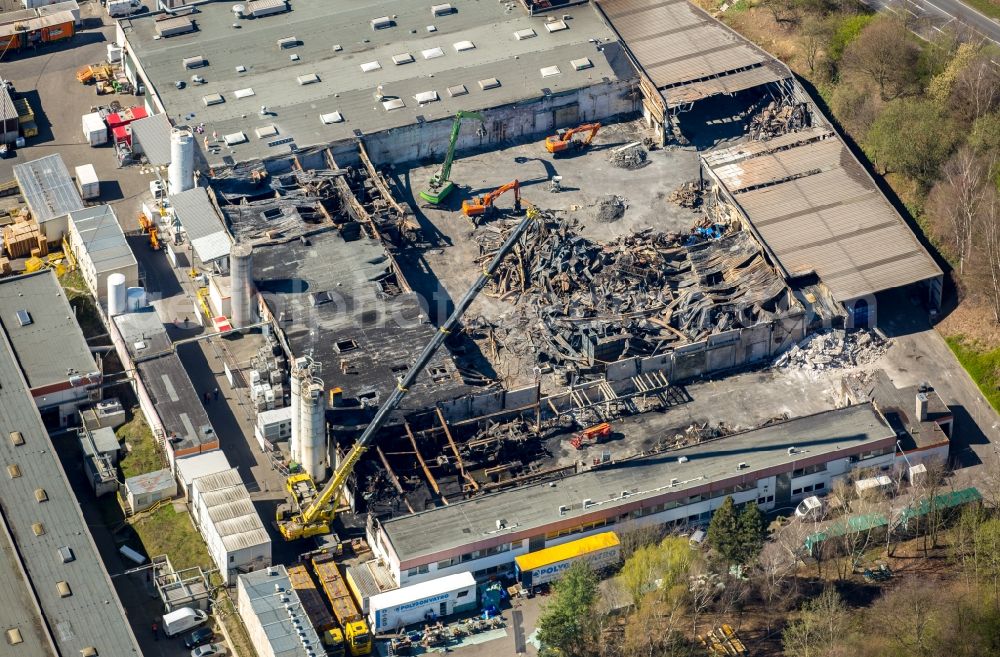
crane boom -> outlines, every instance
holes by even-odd
[[[456,306],[451,314],[428,343],[391,394],[380,407],[371,421],[345,457],[331,479],[313,502],[302,513],[301,523],[307,525],[320,518],[321,512],[341,491],[354,468],[366,450],[369,443],[400,403],[416,380],[481,290],[494,274],[504,259],[531,224],[535,222],[540,212],[529,204],[525,218],[521,221]]]
[[[452,189],[453,185],[450,181],[450,174],[454,157],[457,140],[461,130],[462,120],[467,119],[478,119],[481,124],[485,121],[480,113],[460,110],[456,113],[453,123],[447,153],[441,168],[432,176],[429,182],[428,189],[420,192],[420,197],[431,203],[440,204]]]

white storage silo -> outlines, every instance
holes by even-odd
[[[301,394],[302,376],[301,367],[307,359],[301,358],[296,360],[293,364],[290,380],[291,431],[289,443],[289,453],[291,461],[301,462],[299,445],[301,441],[301,425],[300,421],[301,413]]]
[[[109,275],[107,279],[107,293],[108,314],[110,318],[128,311],[127,297],[128,293],[128,288],[126,282],[126,277],[121,272],[116,272]]]
[[[171,132],[171,159],[168,169],[169,194],[176,194],[194,188],[194,137],[190,130],[186,128],[176,127]]]
[[[128,287],[126,295],[126,302],[127,312],[134,312],[146,307],[147,305],[146,294],[143,287]]]

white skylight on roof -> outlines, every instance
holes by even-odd
[[[415,61],[413,56],[409,53],[403,53],[392,56],[393,64],[400,65],[410,63]]]
[[[435,102],[439,100],[439,96],[437,92],[432,90],[433,91],[429,91],[421,92],[415,95],[415,100],[421,105],[426,103]]]
[[[321,114],[320,118],[323,123],[328,125],[331,124],[343,122],[343,117],[340,111],[330,112],[332,113]]]
[[[396,98],[392,99],[383,100],[382,104],[385,110],[388,111],[396,110],[405,107],[405,104],[402,99]]]
[[[206,106],[216,105],[224,102],[224,97],[220,94],[211,94],[203,97],[203,101]]]
[[[363,72],[370,72],[380,70],[381,66],[378,61],[374,61],[361,64],[360,67]]]
[[[320,79],[317,74],[313,73],[301,75],[296,78],[299,85],[306,85],[316,83],[320,81]]]
[[[246,88],[234,91],[234,96],[238,99],[240,99],[254,96],[255,94],[253,88]]]
[[[540,69],[541,76],[544,78],[554,76],[560,74],[560,70],[558,66],[551,66]]]
[[[468,88],[463,84],[452,86],[447,88],[449,96],[454,97],[466,95],[468,94]]]
[[[545,22],[545,27],[548,32],[551,33],[562,31],[568,29],[568,25],[562,20],[557,20],[553,21]]]
[[[496,88],[501,86],[500,82],[496,77],[480,80],[478,82],[482,90],[486,90]]]
[[[443,56],[445,52],[439,47],[428,49],[422,51],[422,56],[426,59],[431,59]]]
[[[577,71],[588,69],[593,67],[592,61],[588,58],[584,57],[579,59],[571,60],[570,65]]]
[[[278,134],[277,128],[272,124],[262,126],[255,129],[256,136],[260,139],[272,137]]]
[[[247,142],[248,140],[246,134],[241,131],[234,133],[228,134],[223,137],[224,142],[228,145],[235,145]]]
[[[475,49],[475,44],[471,41],[467,40],[463,40],[453,44],[454,49],[459,52]]]
[[[514,32],[515,39],[520,41],[521,40],[532,38],[538,36],[534,29],[528,28]]]

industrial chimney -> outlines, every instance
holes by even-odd
[[[230,257],[231,289],[231,323],[234,328],[243,328],[256,322],[256,317],[254,299],[254,287],[252,277],[252,245],[245,243],[237,243],[232,247]]]
[[[918,421],[926,421],[928,413],[928,397],[926,393],[921,392],[916,394],[916,414]]]

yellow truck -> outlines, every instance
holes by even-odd
[[[304,564],[299,563],[288,567],[287,569],[292,588],[295,590],[306,614],[321,637],[325,646],[328,657],[345,657],[345,650],[343,633],[323,601],[322,595],[317,588],[313,579]]]
[[[329,602],[334,615],[342,628],[347,648],[352,657],[367,655],[372,652],[373,638],[368,624],[351,594],[337,564],[330,555],[318,555],[311,558],[314,571]]]

